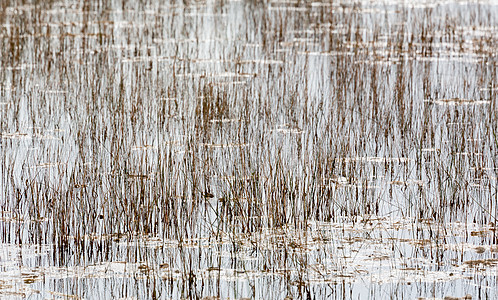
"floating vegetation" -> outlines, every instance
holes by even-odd
[[[304,132],[298,127],[294,126],[290,124],[278,124],[275,130],[271,130],[278,133],[289,134],[301,134]]]
[[[64,163],[60,163],[56,162],[58,163],[44,163],[38,164],[32,167],[33,168],[37,168],[35,169],[42,168],[50,168],[63,166],[67,165]]]
[[[148,145],[147,144],[139,146],[134,146],[130,149],[133,151],[143,151],[156,148],[156,147],[152,145]]]
[[[243,120],[239,119],[213,119],[208,122],[215,123],[227,124],[240,122]]]
[[[492,103],[488,100],[474,100],[466,99],[454,98],[450,98],[452,99],[448,99],[428,100],[424,100],[424,102],[427,102],[432,104],[441,105],[452,105],[456,106],[475,105],[484,105]]]
[[[20,140],[31,140],[35,139],[42,140],[55,140],[59,141],[62,139],[60,138],[50,134],[45,134],[45,135],[37,133],[33,134],[30,134],[21,132],[7,133],[5,132],[0,134],[1,139]],[[61,132],[59,131],[51,131],[54,132]]]
[[[221,280],[227,284],[233,282],[246,287],[253,280],[264,280],[291,277],[291,285],[315,286],[316,287],[342,283],[359,284],[367,280],[373,284],[404,283],[464,282],[473,280],[477,268],[480,274],[492,273],[498,264],[498,259],[486,257],[494,248],[479,246],[479,240],[475,239],[473,243],[453,243],[474,229],[481,228],[478,224],[447,223],[440,229],[440,241],[429,239],[413,239],[405,237],[411,232],[435,226],[429,222],[420,222],[410,219],[372,218],[359,218],[356,223],[340,222],[336,223],[316,222],[308,224],[308,229],[304,231],[291,227],[276,229],[267,229],[251,234],[242,234],[234,236],[224,233],[215,239],[216,232],[211,238],[193,239],[183,241],[165,240],[155,237],[86,236],[81,240],[111,243],[118,253],[126,253],[127,249],[142,248],[145,252],[161,253],[155,260],[134,262],[120,261],[118,254],[115,261],[69,267],[32,267],[24,266],[20,269],[15,263],[21,250],[26,258],[51,256],[52,246],[21,246],[5,245],[1,248],[9,251],[1,265],[3,269],[0,278],[4,278],[13,272],[19,272],[23,281],[17,284],[18,289],[25,290],[28,286],[41,280],[72,278],[77,279],[92,279],[133,278],[137,279],[158,278],[171,281],[177,286],[190,275],[184,268],[175,267],[176,254],[187,248],[200,255],[215,250],[214,259],[228,262],[235,257],[242,264],[237,269],[202,262],[194,272],[196,278]],[[434,265],[428,254],[421,254],[425,251],[435,254],[441,250],[449,251],[449,257],[463,257],[472,259],[440,261],[438,265]],[[307,267],[306,275],[300,275],[299,266],[302,255],[317,255],[322,249],[328,249],[323,257],[319,256]],[[283,250],[289,258],[285,262],[296,267],[271,267],[265,264],[268,257],[278,257]],[[421,250],[417,256],[405,256],[417,249]],[[11,290],[12,286],[3,285],[2,292]]]
[[[222,144],[205,143],[201,143],[201,146],[209,148],[242,148],[251,146],[251,144],[232,143]]]
[[[403,157],[348,157],[346,158],[341,158],[337,159],[338,162],[342,162],[349,163],[353,162],[374,163],[406,163],[414,160],[409,158]]]

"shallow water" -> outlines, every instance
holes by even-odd
[[[498,5],[493,1],[348,1],[314,2],[292,1],[209,1],[175,2],[137,1],[101,3],[97,1],[52,1],[34,5],[14,1],[0,3],[0,138],[0,298],[204,298],[218,299],[363,298],[496,299],[498,260],[497,235],[497,93]]]
[[[419,297],[440,298],[458,295],[477,295],[481,298],[494,298],[496,287],[497,245],[491,241],[496,238],[496,227],[483,227],[477,224],[451,223],[443,225],[409,219],[377,218],[369,217],[353,223],[347,221],[334,223],[318,222],[310,223],[307,230],[303,231],[290,227],[233,236],[223,232],[215,236],[181,241],[160,239],[156,237],[84,236],[86,247],[109,247],[107,260],[84,257],[70,250],[42,244],[26,245],[2,244],[2,257],[1,266],[2,296],[43,297],[97,298],[104,293],[109,297],[148,298],[155,296],[177,298],[188,288],[189,298],[217,295],[221,298],[239,298],[243,297],[262,298],[282,298],[292,295],[299,297],[311,294],[321,297],[341,298],[345,296],[356,298],[393,296],[413,299]],[[53,265],[59,252],[65,252],[68,258],[64,266]]]

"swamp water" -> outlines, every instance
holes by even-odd
[[[497,188],[498,3],[494,1],[199,1],[10,1],[0,2],[0,298],[57,299],[301,299],[496,299],[498,286]]]

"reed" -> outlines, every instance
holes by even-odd
[[[497,182],[497,63],[496,6],[487,2],[437,5],[401,3],[394,6],[363,2],[246,1],[240,2],[77,1],[71,4],[52,1],[1,1],[0,18],[0,249],[37,247],[35,259],[25,262],[27,271],[0,283],[0,295],[11,293],[28,296],[30,285],[46,294],[50,289],[65,296],[94,297],[103,292],[114,297],[222,299],[231,298],[372,298],[448,297],[461,291],[450,282],[476,296],[495,297],[492,267],[496,264]],[[487,282],[487,286],[473,286],[468,275]],[[422,268],[435,277],[427,282],[420,278]],[[55,278],[69,270],[60,288]],[[471,272],[478,265],[487,273]],[[454,276],[454,281],[438,278],[443,275]],[[382,273],[393,274],[390,278],[377,276]],[[20,282],[16,291],[11,282]],[[100,286],[109,280],[111,287]]]

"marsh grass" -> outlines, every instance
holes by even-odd
[[[0,280],[0,295],[34,296],[35,291],[88,298],[103,293],[117,297],[162,298],[239,298],[334,297],[340,299],[366,296],[399,298],[460,296],[462,290],[483,298],[496,296],[496,249],[498,142],[496,131],[497,6],[491,2],[431,5],[406,2],[398,3],[273,1],[168,3],[163,5],[152,1],[77,1],[73,3],[3,1],[0,16],[0,119],[1,187],[0,236],[7,253],[30,252],[27,259],[18,261],[20,274]],[[77,285],[58,288],[56,281],[42,282],[41,277],[56,278],[66,271],[62,280],[98,278],[93,290]],[[474,285],[469,276],[486,283]],[[4,283],[20,281],[19,288]]]

